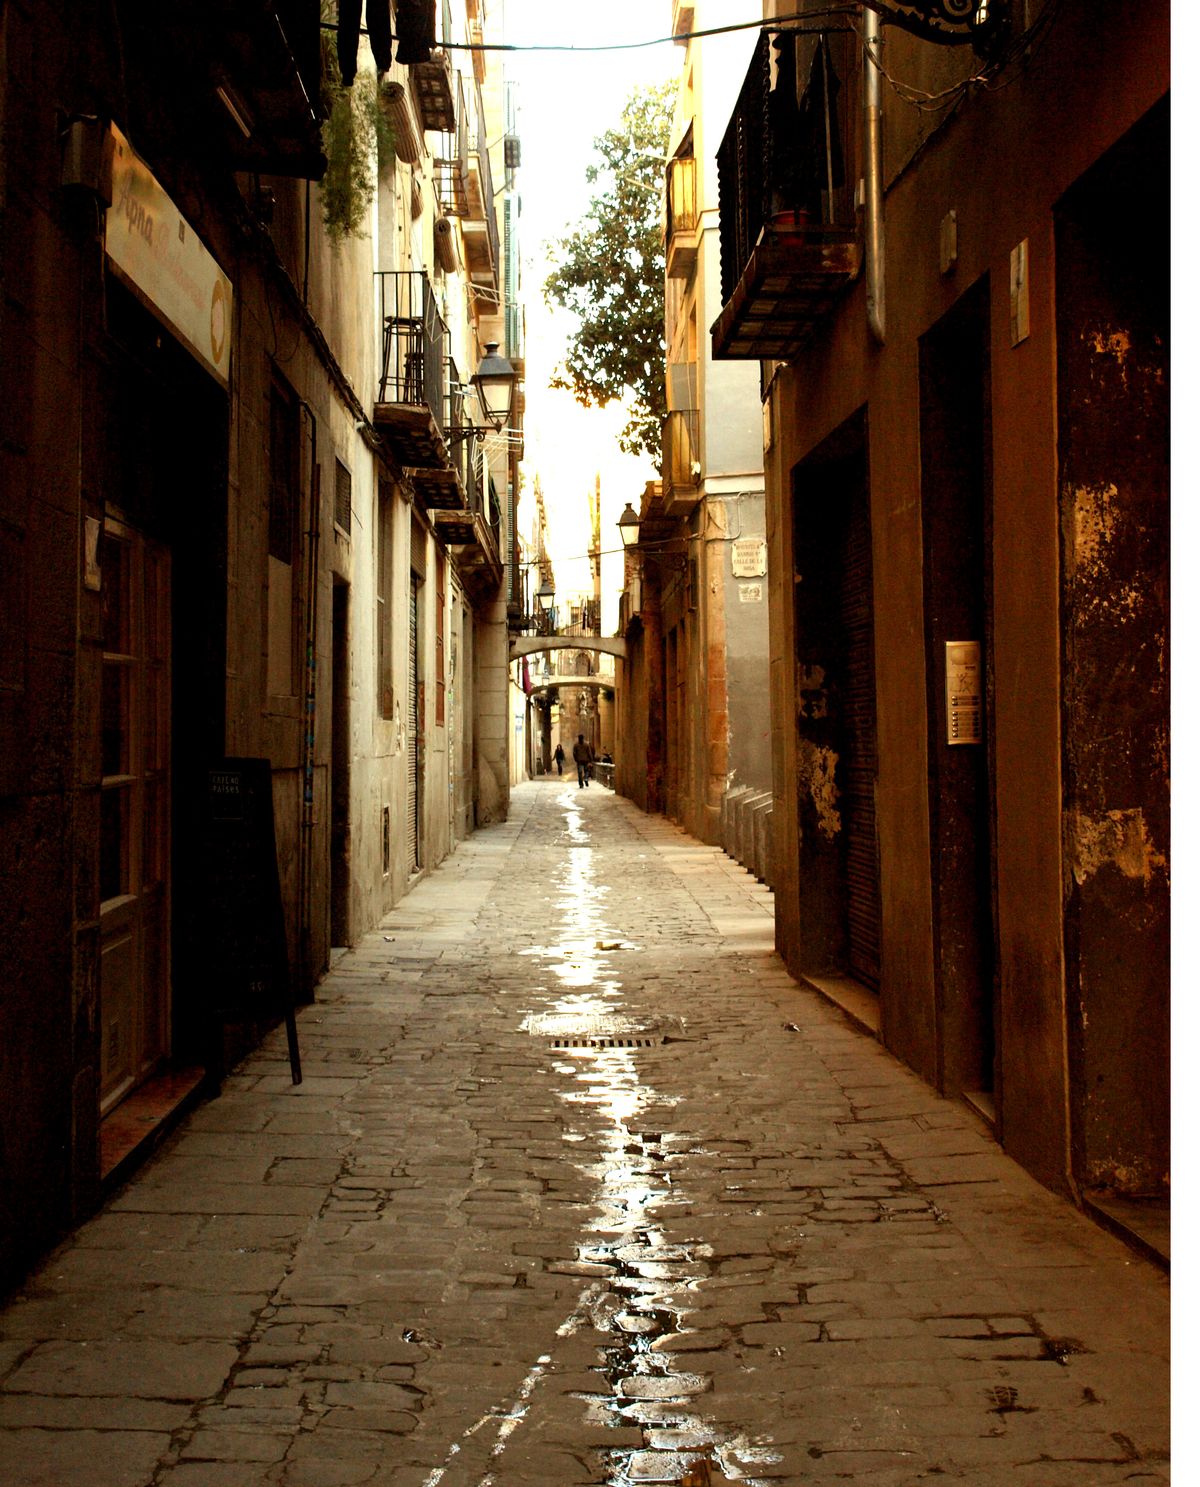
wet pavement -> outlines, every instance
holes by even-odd
[[[859,1482],[1091,1487],[1166,1480],[1168,1290],[1163,1277],[1008,1161],[965,1107],[941,1099],[824,1001],[793,983],[772,952],[772,896],[731,860],[606,791],[554,779],[519,787],[508,824],[478,833],[333,969],[299,1020],[305,1082],[290,1086],[283,1035],[271,1037],[104,1210],[59,1250],[0,1315],[0,1480],[12,1487],[340,1487],[544,1487]]]

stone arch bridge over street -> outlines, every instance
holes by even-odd
[[[557,635],[542,637],[521,637],[510,641],[510,660],[560,649],[573,650],[589,650],[624,659],[627,653],[625,639],[618,637],[581,636],[565,636]]]

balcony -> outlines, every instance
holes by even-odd
[[[320,180],[326,165],[321,136],[320,75],[320,11],[317,0],[292,0],[287,6],[260,0],[175,0],[172,5],[152,7],[134,29],[139,33],[134,46],[145,48],[164,77],[170,78],[180,117],[193,137],[208,136],[207,149],[235,170]]]
[[[447,446],[446,429],[455,423],[451,402],[455,387],[448,375],[450,337],[424,272],[377,272],[381,334],[381,371],[373,421],[394,462],[405,468],[426,508],[461,510],[466,502],[463,481]]]
[[[693,409],[680,409],[668,412],[662,426],[662,468],[663,514],[668,517],[678,516],[691,509],[699,495],[702,470],[700,459],[699,430],[699,412]]]
[[[458,568],[470,588],[492,591],[503,581],[504,566],[501,556],[501,520],[499,504],[494,486],[487,473],[481,450],[471,442],[472,451],[466,511],[437,510],[434,514],[434,531],[437,538],[447,545],[459,548]]]
[[[457,123],[454,131],[443,135],[434,164],[438,201],[443,214],[461,220],[466,268],[473,283],[496,289],[498,282],[499,255],[493,179],[486,141],[483,108],[477,85],[470,85],[469,93],[460,77],[458,81]]]
[[[762,35],[717,156],[718,167],[723,311],[712,328],[713,356],[719,359],[788,360],[807,343],[859,273],[863,256],[845,167],[853,146],[838,74],[850,76],[854,57],[847,38],[782,32]],[[787,79],[807,76],[807,85],[799,99]],[[778,87],[770,89],[772,47],[776,54]]]
[[[433,51],[428,61],[413,64],[410,68],[410,79],[422,117],[424,128],[427,132],[453,132],[455,128],[455,89],[452,69],[445,51]]]
[[[499,285],[499,246],[490,158],[482,133],[472,144],[468,156],[468,211],[463,220],[464,244],[467,269],[473,283],[481,284],[494,289]]]
[[[697,161],[689,155],[670,160],[667,165],[665,242],[666,252],[666,277],[687,280],[694,271],[701,239],[697,198]]]

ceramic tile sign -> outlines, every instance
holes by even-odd
[[[767,547],[766,541],[761,538],[743,538],[732,541],[732,570],[734,578],[760,578],[766,575]]]
[[[118,128],[113,124],[112,203],[106,214],[105,250],[116,273],[213,376],[228,387],[233,304],[232,284],[150,170]]]
[[[979,641],[946,641],[946,708],[948,745],[982,743],[982,720],[983,710],[981,648]]]

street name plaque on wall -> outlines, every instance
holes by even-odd
[[[731,546],[732,575],[737,578],[758,578],[766,575],[767,545],[765,540],[760,538],[744,538],[733,541]]]
[[[214,1016],[225,1023],[285,1020],[293,1084],[301,1082],[300,1060],[288,969],[286,935],[277,862],[270,762],[264,758],[226,758],[208,771],[200,844],[205,919],[210,927],[205,953]]]

